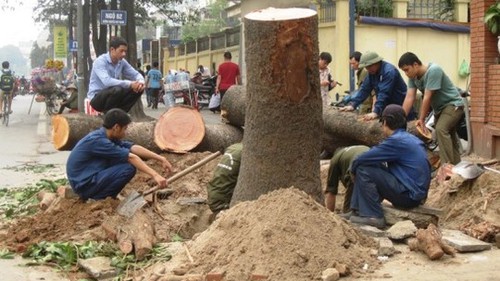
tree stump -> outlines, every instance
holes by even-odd
[[[277,189],[294,186],[317,198],[321,188],[318,156],[321,148],[321,136],[323,128],[318,62],[318,24],[316,11],[297,8],[281,9],[269,8],[248,14],[244,19],[245,31],[247,75],[247,101],[241,166],[238,181],[230,205],[243,201],[256,199],[261,195]]]
[[[409,240],[408,244],[411,250],[414,251],[419,250],[423,252],[432,260],[440,259],[445,253],[454,257],[456,252],[454,248],[450,246],[443,240],[440,232],[437,227],[433,224],[429,224],[428,229],[421,229],[417,230],[416,237]]]
[[[245,123],[245,114],[247,102],[246,93],[246,87],[238,85],[233,85],[225,93],[221,103],[221,116],[227,120],[230,124],[239,127],[243,127]]]
[[[205,135],[200,144],[192,151],[197,151],[202,152],[207,151],[214,152],[219,151],[223,152],[226,148],[235,143],[241,142],[243,138],[243,129],[233,126],[229,124],[205,124]]]
[[[205,134],[205,126],[204,121],[200,113],[195,108],[184,106],[175,106],[160,116],[160,117],[156,123],[154,131],[154,141],[162,150],[180,153],[184,153],[193,149],[201,143]]]

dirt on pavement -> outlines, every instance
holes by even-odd
[[[246,280],[241,278],[251,273],[267,274],[271,280],[316,280],[324,269],[338,266],[348,268],[350,276],[357,277],[372,272],[381,265],[372,254],[376,245],[373,240],[358,232],[355,228],[321,206],[300,191],[293,189],[284,189],[267,194],[255,201],[242,203],[221,214],[215,222],[210,225],[209,218],[211,212],[206,204],[179,204],[186,198],[207,198],[206,186],[218,161],[218,158],[174,183],[170,186],[175,192],[166,199],[157,201],[158,209],[147,205],[141,210],[152,218],[158,242],[170,242],[175,234],[192,241],[187,244],[195,261],[189,268],[189,273],[205,273],[215,270],[224,271],[227,280]],[[107,238],[101,226],[106,220],[116,219],[119,200],[110,199],[94,202],[83,202],[77,199],[60,198],[46,211],[39,211],[36,215],[11,222],[8,228],[0,234],[1,248],[6,247],[21,252],[29,245],[43,241],[74,241],[103,240]],[[500,175],[487,171],[476,179],[465,181],[453,177],[443,183],[433,180],[426,205],[443,209],[440,227],[460,229],[467,233],[491,242],[494,235],[500,232]],[[207,156],[209,152],[203,153],[165,154],[178,172]],[[132,190],[144,190],[154,185],[147,175],[139,173],[123,191],[123,197]],[[174,258],[178,266],[186,263],[185,257]],[[323,166],[321,174],[322,182],[326,181],[327,170]],[[151,272],[146,268],[141,277],[145,280]],[[160,172],[160,166],[153,162],[147,163]],[[471,156],[471,162],[481,162],[485,160]],[[342,200],[336,201],[339,208]],[[411,252],[408,256],[420,254]],[[455,191],[450,193],[450,187]]]

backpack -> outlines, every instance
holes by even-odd
[[[0,89],[5,92],[9,92],[13,90],[14,88],[14,78],[11,73],[10,71],[3,71],[0,80]]]

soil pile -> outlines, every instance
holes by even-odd
[[[436,177],[432,180],[428,198],[426,205],[443,209],[443,214],[440,220],[440,225],[447,228],[458,229],[469,235],[488,242],[494,242],[494,237],[496,233],[500,233],[500,174],[489,171],[486,171],[475,179],[466,180],[456,174],[452,175],[450,179],[440,183]],[[484,161],[484,159],[471,158],[466,160],[476,163]],[[500,165],[490,166],[490,167],[498,170]]]
[[[378,261],[370,255],[371,247],[375,247],[375,242],[357,231],[320,205],[303,192],[294,188],[277,190],[262,196],[257,201],[243,202],[220,214],[219,218],[193,241],[189,247],[196,265],[189,271],[192,273],[225,272],[225,280],[247,280],[251,274],[266,274],[270,280],[316,280],[326,268],[345,265],[353,274],[357,275],[363,272],[363,266],[373,269],[378,267]]]
[[[66,199],[59,196],[46,212],[41,210],[33,216],[20,219],[16,221],[9,222],[0,235],[0,241],[9,248],[22,252],[27,246],[43,241],[68,241],[83,242],[91,240],[99,241],[107,239],[105,232],[100,228],[105,221],[124,221],[122,217],[118,215],[116,209],[121,201],[109,198],[105,200],[84,202],[78,199]],[[194,234],[205,230],[209,224],[210,209],[204,204],[178,204],[178,201],[186,197],[199,197],[205,199],[207,194],[206,189],[207,182],[211,179],[213,170],[217,164],[218,158],[201,167],[168,186],[174,190],[173,194],[169,196],[167,200],[157,200],[152,206],[144,206],[141,211],[146,212],[155,224],[155,229],[158,242],[169,242],[174,235],[178,234],[185,238],[191,238]],[[174,173],[182,170],[211,154],[207,152],[204,153],[174,154],[164,154],[174,167]],[[133,190],[146,190],[155,184],[147,174],[138,173],[122,192],[123,197]],[[161,173],[161,166],[152,161],[147,163],[154,169]]]

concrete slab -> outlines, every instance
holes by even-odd
[[[475,252],[479,251],[490,250],[492,246],[490,243],[487,243],[469,236],[457,230],[451,230],[446,229],[442,230],[443,240],[447,242],[450,246],[454,247],[457,251],[462,252]]]

